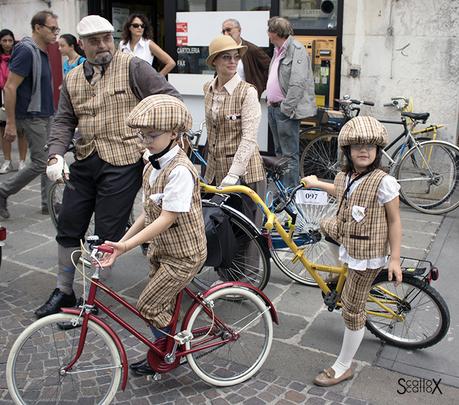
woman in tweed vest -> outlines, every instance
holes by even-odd
[[[385,127],[373,117],[356,117],[345,124],[340,132],[338,140],[346,160],[344,170],[337,175],[333,184],[319,181],[315,175],[303,178],[308,187],[320,188],[337,197],[338,209],[336,217],[324,220],[321,224],[322,230],[340,244],[340,260],[348,265],[348,276],[341,296],[342,312],[345,328],[341,351],[336,361],[331,367],[326,369],[315,378],[314,383],[320,386],[330,386],[351,378],[353,374],[351,364],[363,338],[366,318],[365,305],[372,283],[381,269],[387,265],[389,246],[391,254],[388,266],[388,278],[398,284],[403,280],[400,264],[401,226],[399,211],[399,186],[396,179],[379,169],[382,153],[381,148],[387,144],[387,133]]]
[[[143,143],[150,151],[149,163],[145,167],[143,179],[144,211],[118,243],[105,242],[114,248],[114,253],[104,257],[103,266],[111,266],[120,255],[144,243],[149,242],[150,271],[148,284],[142,292],[137,303],[137,308],[149,324],[155,338],[159,338],[170,331],[169,325],[174,312],[177,294],[189,283],[204,263],[207,255],[206,243],[198,177],[198,173],[186,155],[176,143],[177,134],[188,131],[191,127],[191,116],[183,103],[175,97],[164,95],[153,95],[144,99],[132,110],[127,119],[127,126],[139,129],[138,133]],[[140,374],[153,374],[146,359],[131,365],[131,369]]]
[[[205,175],[206,182],[222,186],[235,185],[241,180],[263,197],[266,191],[266,178],[257,143],[257,136],[261,113],[261,109],[256,88],[242,80],[237,73],[237,64],[246,51],[247,47],[236,43],[230,36],[220,35],[210,43],[207,64],[216,70],[216,77],[204,85],[206,126],[208,139],[208,163]],[[255,216],[256,206],[252,216]],[[259,220],[261,222],[261,214]]]

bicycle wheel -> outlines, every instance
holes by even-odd
[[[65,184],[62,182],[55,182],[49,190],[48,195],[48,205],[49,213],[52,223],[57,230],[57,222],[60,210],[62,205],[63,195]]]
[[[457,186],[459,175],[459,148],[449,143],[441,141],[427,141],[416,145],[405,154],[396,168],[395,175],[400,184],[402,197],[409,205],[421,212],[433,214],[442,214],[451,211],[459,206],[459,193]]]
[[[332,266],[339,266],[338,253],[338,246],[334,245],[329,242],[325,241],[324,236],[321,232],[319,223],[321,219],[335,215],[337,207],[335,198],[329,195],[327,204],[320,205],[292,203],[298,213],[296,227],[293,236],[293,240],[299,248],[304,250],[303,254],[306,258],[314,263],[321,264],[326,264]],[[285,274],[292,279],[302,284],[312,286],[318,286],[307,270],[299,260],[294,261],[295,255],[280,237],[277,232],[273,231],[271,235],[272,239],[272,246],[271,255],[275,264]],[[288,215],[285,212],[280,215],[281,224],[289,220]],[[324,272],[320,272],[321,276],[326,280],[328,275]]]
[[[391,157],[393,161],[396,161],[400,152],[403,146],[405,148],[404,144],[400,144],[400,146],[399,144],[393,153],[392,153]],[[431,140],[432,139],[428,137],[416,136],[417,143],[418,142],[422,142]],[[389,172],[389,162],[388,160],[384,161],[384,154],[383,156],[383,166],[386,165]],[[405,200],[402,195],[399,195],[400,199],[404,204],[409,205]],[[410,146],[403,151],[408,150],[413,146],[411,141]]]
[[[391,309],[397,314],[402,316],[404,320],[393,319],[388,312],[370,300],[367,303],[366,310],[374,311],[375,314],[368,314],[366,325],[370,332],[382,340],[395,346],[408,349],[417,349],[429,347],[439,342],[448,332],[450,321],[450,314],[446,303],[437,291],[424,281],[404,273],[402,283],[396,288],[394,281],[388,282],[386,270],[378,275],[369,294]]]
[[[64,330],[59,327],[62,323],[68,323],[78,318],[74,315],[60,313],[39,319],[24,330],[19,336],[13,345],[8,358],[6,368],[6,376],[9,393],[15,403],[20,404],[75,402],[87,404],[107,404],[111,402],[119,386],[122,372],[120,355],[112,339],[100,326],[90,321],[88,327],[85,347],[78,361],[69,371],[65,372],[63,368],[72,360],[77,349],[81,331],[80,327]]]
[[[229,216],[230,223],[236,239],[236,254],[231,263],[228,267],[217,267],[204,266],[194,278],[192,283],[201,289],[206,290],[218,283],[229,281],[238,281],[247,283],[261,290],[266,286],[270,277],[270,268],[269,253],[265,239],[257,230],[252,228],[247,222],[238,217],[231,211],[225,211]]]
[[[309,142],[303,150],[300,159],[300,172],[302,177],[314,174],[319,178],[326,180],[333,180],[338,172],[339,171],[338,152],[338,132],[330,132],[318,136]],[[303,133],[311,132],[314,129],[306,130]]]
[[[247,289],[239,287],[229,287],[216,291],[205,299],[213,304],[209,311],[205,311],[203,306],[197,306],[191,315],[186,329],[192,333],[194,338],[186,344],[186,350],[199,350],[186,356],[193,371],[207,383],[217,386],[230,386],[244,382],[256,373],[262,366],[270,351],[273,335],[273,328],[271,314],[265,303],[258,295]],[[231,296],[240,296],[245,299],[238,301],[232,301]]]

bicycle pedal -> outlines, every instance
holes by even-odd
[[[148,381],[159,381],[163,378],[162,377],[160,373],[153,373],[155,374],[148,375],[147,378]]]
[[[174,339],[178,344],[183,345],[183,344],[187,343],[193,339],[193,334],[190,332],[186,330],[185,330],[178,332],[174,337]]]
[[[328,310],[328,311],[333,312],[336,307],[338,301],[339,295],[335,290],[331,291],[324,296],[324,304],[327,306]]]

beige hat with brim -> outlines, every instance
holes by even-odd
[[[153,128],[158,131],[182,133],[190,130],[192,126],[192,117],[184,103],[176,97],[162,94],[160,95],[152,95],[147,97],[141,101],[133,109],[128,116],[126,120],[127,126],[131,128]]]
[[[234,50],[238,50],[241,57],[245,54],[247,50],[247,46],[242,45],[238,45],[231,36],[224,35],[220,35],[213,39],[209,46],[209,55],[206,61],[209,67],[213,67],[212,63],[216,56],[220,53],[225,51]]]

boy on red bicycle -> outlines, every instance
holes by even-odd
[[[111,266],[119,256],[146,242],[150,242],[149,249],[150,271],[148,284],[140,295],[136,306],[140,312],[149,322],[155,339],[170,331],[169,325],[174,311],[177,295],[192,279],[204,263],[207,253],[198,174],[192,163],[177,143],[177,137],[191,128],[192,118],[184,104],[176,98],[168,95],[153,95],[144,99],[132,110],[127,119],[127,126],[139,129],[138,135],[152,154],[144,170],[143,177],[143,193],[144,209],[133,225],[119,242],[104,242],[114,248],[114,253],[105,256],[102,262],[102,266]],[[146,359],[129,366],[139,374],[153,374]]]

